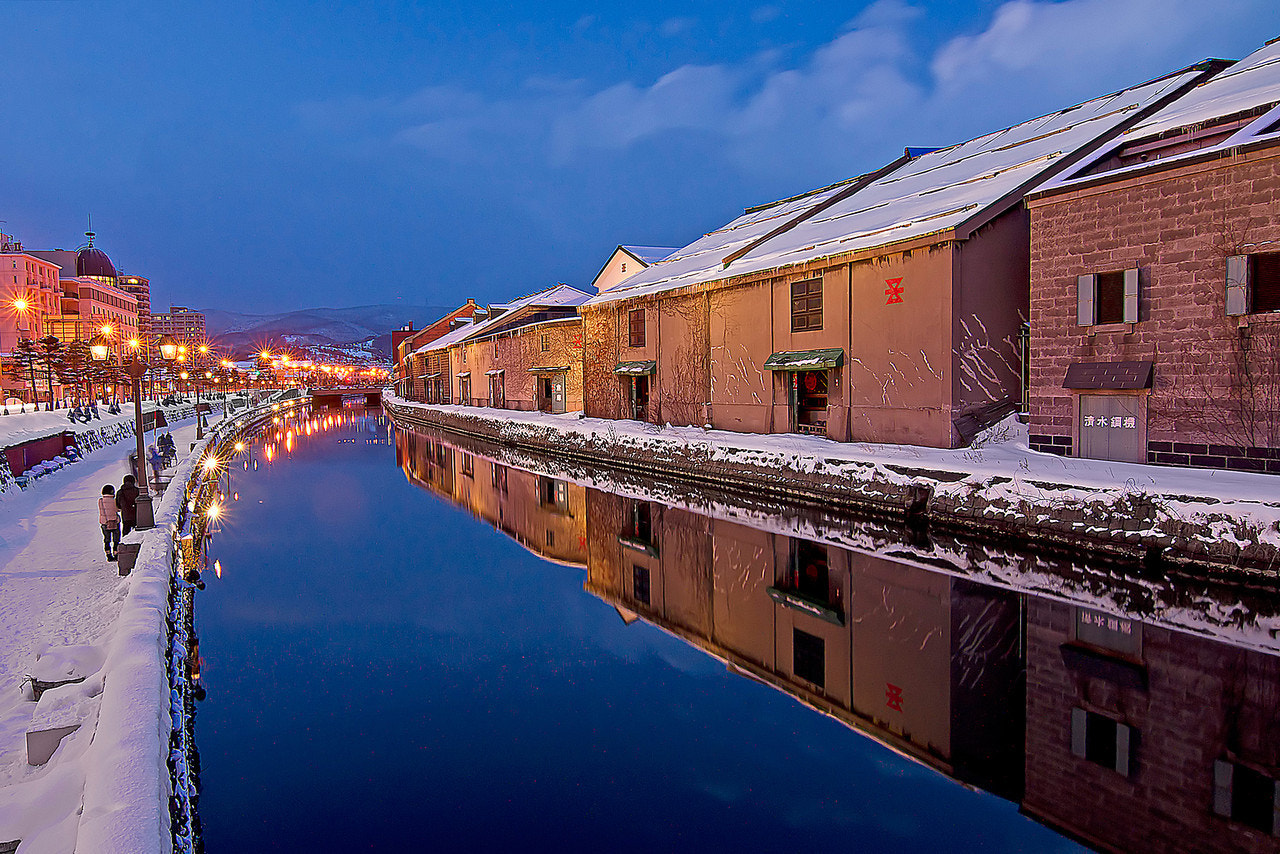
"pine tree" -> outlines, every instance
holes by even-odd
[[[88,397],[87,387],[90,382],[91,372],[91,355],[88,342],[77,338],[66,345],[63,366],[58,378],[62,384],[73,387],[77,398],[83,400]]]
[[[38,356],[47,382],[48,394],[47,411],[53,411],[53,384],[54,378],[64,367],[65,348],[60,339],[52,334],[38,340]]]

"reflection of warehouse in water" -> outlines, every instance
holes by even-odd
[[[1219,635],[1211,638],[1137,617],[1110,603],[1105,610],[1067,602],[1074,588],[1064,577],[1058,598],[999,588],[902,560],[794,537],[649,501],[615,495],[511,467],[426,435],[398,431],[397,458],[411,481],[471,510],[542,556],[586,568],[585,588],[630,621],[643,620],[726,662],[737,672],[762,682],[947,775],[1010,799],[1034,819],[1099,850],[1280,851],[1280,659],[1272,650],[1280,624],[1276,602],[1262,595],[1243,610],[1262,614],[1253,638],[1221,621],[1236,605],[1174,586],[1141,589],[1169,614],[1199,596],[1203,616],[1190,628]]]
[[[411,431],[397,431],[397,462],[411,483],[435,493],[506,534],[542,558],[582,568],[586,566],[586,488],[580,485],[506,466],[487,457],[469,452],[431,436]]]
[[[633,613],[799,699],[948,774],[1016,799],[1022,788],[1022,656],[1018,595],[887,560],[592,490],[588,498],[588,591],[615,605],[625,617]]]

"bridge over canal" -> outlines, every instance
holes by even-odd
[[[341,407],[344,400],[348,398],[363,397],[365,406],[380,406],[382,389],[378,387],[353,387],[351,388],[313,388],[310,393],[312,405],[318,407]]]

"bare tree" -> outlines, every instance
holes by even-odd
[[[1263,448],[1280,448],[1280,330],[1273,324],[1250,324],[1225,315],[1221,321],[1201,329],[1201,338],[1180,344],[1167,363],[1175,367],[1157,378],[1159,394],[1152,397],[1151,421],[1174,432],[1193,435],[1206,443]],[[1254,235],[1261,222],[1224,202],[1228,195],[1224,190],[1222,207],[1215,226],[1201,244],[1222,261],[1214,265],[1225,274],[1227,257],[1255,253],[1260,245]]]

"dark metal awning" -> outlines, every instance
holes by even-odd
[[[1120,361],[1118,362],[1087,362],[1070,364],[1063,382],[1063,388],[1075,390],[1136,390],[1152,388],[1153,375],[1153,361]]]
[[[764,370],[791,371],[823,370],[841,366],[843,358],[843,350],[838,348],[798,351],[783,351],[774,353],[765,361]]]
[[[529,368],[527,372],[534,373],[557,373],[568,372],[570,368],[567,364],[562,366],[542,366]]]
[[[615,368],[614,373],[620,375],[636,376],[653,374],[656,370],[656,360],[643,361],[619,362]]]

